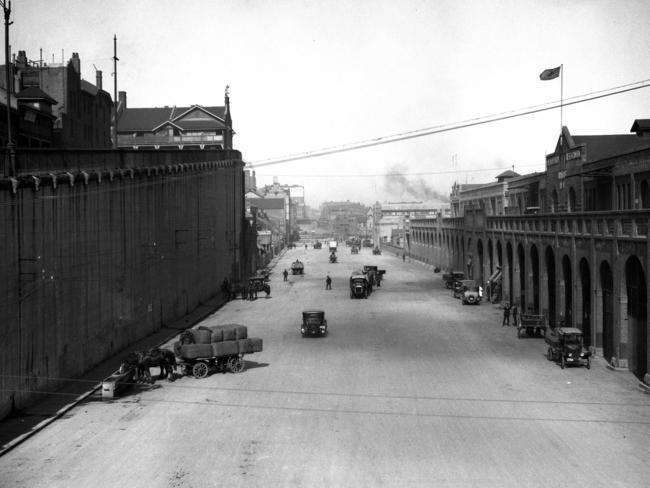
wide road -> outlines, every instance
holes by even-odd
[[[271,297],[250,301],[232,301],[204,322],[211,324],[238,322],[249,326],[249,335],[264,338],[264,351],[247,357],[246,370],[239,374],[215,374],[201,380],[185,376],[172,383],[162,380],[152,387],[133,388],[128,394],[112,401],[92,398],[0,458],[0,486],[5,487],[287,487],[393,487],[416,486],[465,487],[647,487],[650,479],[650,397],[636,389],[636,380],[628,373],[611,371],[597,359],[590,370],[578,366],[564,369],[546,360],[544,339],[516,337],[515,329],[500,326],[500,310],[493,305],[463,306],[443,286],[439,274],[391,255],[373,256],[367,248],[354,257],[346,247],[339,250],[339,264],[328,264],[328,250],[288,250],[272,273]],[[372,263],[387,270],[383,284],[367,299],[350,300],[347,283],[351,270]],[[323,338],[301,338],[299,326],[302,309],[324,309],[331,333]],[[297,258],[305,263],[305,274],[283,282],[281,271]],[[333,277],[333,290],[325,291],[326,272]]]

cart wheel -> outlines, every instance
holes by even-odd
[[[232,357],[228,359],[228,368],[234,373],[239,373],[243,371],[245,366],[244,361],[242,358],[238,357]]]
[[[554,360],[553,359],[553,352],[551,347],[549,347],[547,351],[547,359],[550,361]]]
[[[564,369],[565,367],[565,358],[563,354],[561,357],[561,368]]]
[[[199,361],[193,366],[192,370],[194,377],[198,379],[206,377],[208,373],[208,366],[205,362]]]

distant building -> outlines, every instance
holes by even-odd
[[[224,99],[224,106],[210,106],[194,105],[187,107],[180,107],[128,108],[126,92],[119,92],[118,127],[118,147],[125,147],[137,149],[232,149],[232,138],[233,134],[229,100],[227,90]]]

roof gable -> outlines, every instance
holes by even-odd
[[[176,127],[186,130],[212,130],[225,128],[225,122],[222,117],[225,109],[224,107],[204,107],[195,105],[190,107],[126,108],[120,117],[118,128],[119,132],[153,131],[158,128],[165,122],[169,121],[174,123]]]

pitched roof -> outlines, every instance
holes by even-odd
[[[178,126],[184,129],[191,130],[199,130],[206,129],[211,130],[225,127],[224,118],[225,107],[204,107],[195,105],[190,107],[171,107],[139,108],[129,108],[125,109],[120,118],[118,127],[120,132],[151,131],[165,122],[172,121]],[[184,119],[185,116],[196,109],[200,110],[206,114],[206,117],[194,119]]]
[[[618,134],[614,135],[590,135],[582,136],[580,135],[572,136],[576,146],[582,145],[586,145],[586,149],[587,163],[598,161],[648,148],[650,148],[650,139],[646,138],[640,138],[636,135],[632,134]]]
[[[42,90],[38,87],[34,86],[30,86],[22,90],[15,95],[17,99],[22,100],[35,100],[46,101],[53,105],[57,104],[57,101],[55,100]]]
[[[522,176],[517,173],[511,170],[507,170],[496,176],[497,179],[502,179],[515,177]]]

